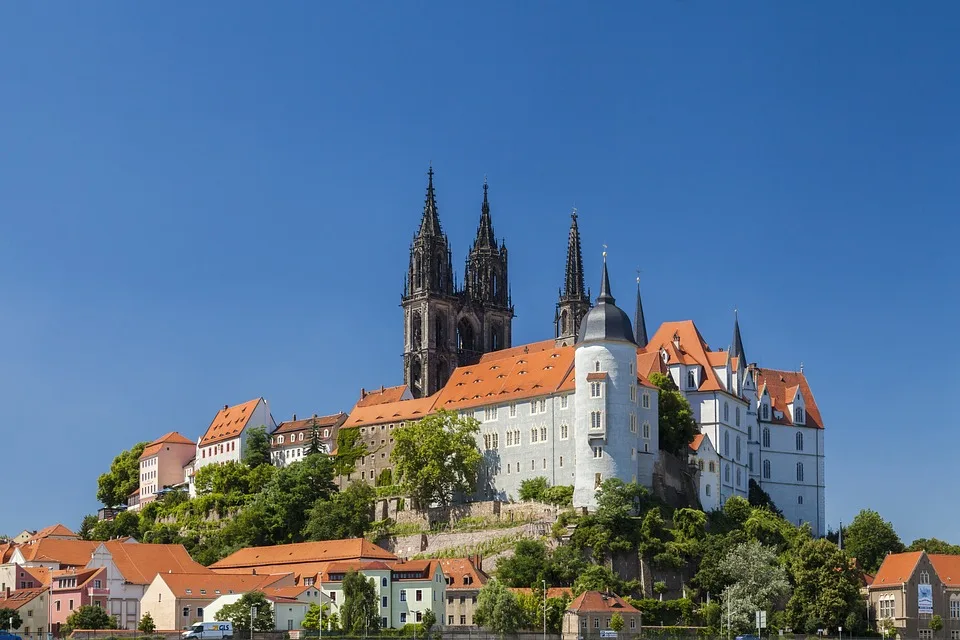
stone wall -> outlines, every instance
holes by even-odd
[[[654,468],[653,483],[653,493],[671,506],[677,508],[692,507],[700,510],[699,492],[695,471],[688,461],[682,461],[673,455],[661,450]]]
[[[488,550],[492,546],[497,547],[506,545],[508,540],[517,540],[521,538],[534,538],[549,535],[550,525],[545,523],[529,523],[518,526],[468,532],[432,533],[423,533],[404,536],[391,536],[375,541],[378,545],[402,558],[409,558],[419,555],[443,555],[449,557],[470,555],[474,553],[482,553],[487,557],[497,554]]]
[[[398,497],[377,499],[374,509],[374,520],[382,520],[388,518],[399,524],[420,524],[426,529],[436,529],[446,525],[454,527],[458,521],[464,518],[482,518],[491,523],[522,523],[536,521],[555,522],[559,509],[552,505],[531,502],[511,503],[496,501],[486,501],[461,504],[424,510],[400,509],[401,501],[408,507],[409,501]]]

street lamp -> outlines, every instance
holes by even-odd
[[[250,636],[251,640],[253,640],[254,635],[254,620],[257,613],[257,606],[253,605],[251,608],[251,623]]]
[[[547,588],[545,579],[541,582],[543,582],[543,639],[546,640],[547,628]]]

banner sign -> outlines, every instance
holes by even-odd
[[[921,614],[933,614],[933,607],[932,586],[929,584],[918,584],[918,612]]]

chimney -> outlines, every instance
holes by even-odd
[[[292,417],[292,421],[296,421],[297,419],[297,415],[294,413]]]
[[[223,408],[223,410],[227,410],[229,407],[226,403]]]
[[[318,417],[318,414],[314,413],[312,417],[315,419]]]
[[[361,400],[365,398],[366,392],[364,388],[361,388],[360,397],[361,395]]]
[[[383,393],[385,389],[384,385],[381,385],[381,387],[380,392]]]

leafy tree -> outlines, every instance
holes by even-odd
[[[741,530],[735,530],[727,533],[710,535],[703,542],[701,546],[701,558],[698,571],[693,580],[694,584],[702,591],[708,594],[718,595],[731,583],[731,579],[721,568],[721,563],[734,548],[747,541],[747,535]]]
[[[61,629],[65,635],[69,635],[72,631],[77,629],[90,630],[117,629],[116,620],[106,612],[106,610],[100,607],[89,605],[79,607],[70,615]]]
[[[622,630],[624,626],[624,620],[620,613],[614,613],[611,618],[610,623],[610,627],[613,631],[618,632]]]
[[[0,631],[6,631],[19,629],[22,624],[22,620],[20,614],[16,609],[6,608],[0,608]]]
[[[115,516],[113,520],[99,520],[93,528],[89,535],[91,540],[104,541],[121,537],[129,537],[138,538],[140,535],[140,518],[136,511],[122,511]]]
[[[790,594],[790,587],[785,570],[778,564],[775,551],[754,541],[735,546],[720,563],[720,569],[727,577],[729,584],[724,591],[722,597],[724,610],[728,612],[733,630],[746,631],[752,629],[754,612],[760,610],[770,610],[781,603]]]
[[[770,496],[755,480],[751,478],[748,484],[748,501],[751,506],[756,507],[765,508],[782,518],[782,512],[775,504]]]
[[[925,551],[929,554],[948,555],[960,555],[960,545],[956,545],[934,538],[922,538],[914,540],[906,550],[909,551]]]
[[[121,453],[114,458],[109,471],[99,476],[96,499],[109,508],[126,504],[129,496],[133,491],[139,488],[140,476],[139,458],[143,451],[149,443],[145,442],[140,442],[130,449]]]
[[[546,579],[552,586],[572,586],[577,577],[586,569],[587,563],[581,551],[572,545],[564,545],[556,548],[550,555],[546,568]]]
[[[723,511],[724,515],[734,527],[742,527],[746,522],[752,513],[752,509],[748,501],[740,496],[733,496],[724,503]]]
[[[677,387],[670,376],[656,372],[650,375],[650,381],[659,388],[659,448],[686,459],[686,449],[695,436],[700,431],[689,403]]]
[[[245,462],[229,461],[222,464],[214,464],[206,465],[197,470],[194,479],[197,495],[228,495],[232,494],[249,495],[256,492],[259,486],[251,486],[251,469]]]
[[[576,596],[586,591],[594,591],[618,593],[624,593],[624,586],[622,580],[611,570],[605,566],[599,565],[591,565],[585,569],[575,581],[572,590]]]
[[[809,629],[811,621],[818,621],[828,628],[844,626],[850,614],[862,609],[859,591],[861,578],[860,572],[853,567],[848,557],[837,546],[825,539],[806,541],[792,557],[789,566],[795,590],[787,605],[787,617],[792,627],[799,629]],[[847,629],[855,630],[848,625]]]
[[[262,592],[254,591],[243,594],[236,602],[222,607],[216,614],[216,620],[231,621],[235,631],[250,631],[251,615],[251,608],[256,606],[256,613],[253,619],[254,632],[266,632],[275,630],[273,607],[270,602]]]
[[[270,438],[267,433],[266,426],[261,425],[247,430],[247,434],[246,441],[243,452],[243,462],[252,469],[264,465],[271,465]]]
[[[519,494],[520,500],[526,502],[532,501],[541,502],[545,501],[545,495],[549,487],[548,482],[546,477],[541,476],[533,478],[530,478],[522,481],[520,485]]]
[[[483,459],[476,442],[480,424],[474,419],[443,410],[407,425],[395,433],[395,445],[391,457],[402,480],[403,487],[419,506],[426,507],[434,503],[448,505],[456,492],[472,493],[476,487],[478,472]]]
[[[356,571],[351,571],[344,576],[343,583],[344,602],[340,609],[341,620],[344,631],[350,633],[359,633],[378,629],[380,620],[378,609],[378,599],[376,589],[371,581]]]
[[[558,486],[549,487],[544,494],[543,501],[547,503],[561,507],[568,507],[572,506],[574,487],[570,485],[556,485]]]
[[[511,591],[499,580],[490,580],[479,592],[477,605],[474,614],[474,622],[480,626],[500,635],[513,634],[523,624],[523,613],[515,594]]]
[[[87,514],[82,521],[78,533],[79,537],[84,540],[93,540],[92,533],[94,528],[99,521],[98,515],[93,514]]]
[[[317,501],[311,509],[304,533],[304,537],[310,540],[332,540],[363,537],[369,529],[372,521],[372,512],[376,493],[375,489],[366,483],[355,481],[344,490],[327,500],[323,499]]]
[[[437,615],[430,609],[428,609],[423,612],[421,623],[421,626],[428,635],[433,626],[435,626],[437,622]]]
[[[155,631],[155,623],[150,612],[144,613],[139,622],[137,629],[141,632],[151,634]]]
[[[384,468],[378,475],[375,482],[376,486],[380,487],[389,486],[393,484],[393,480],[392,469],[388,468]]]
[[[540,583],[544,576],[547,569],[547,552],[544,543],[536,540],[522,539],[515,544],[513,556],[501,558],[497,564],[497,576],[499,581],[510,587],[530,587]]]
[[[306,613],[302,623],[303,628],[312,631],[320,630],[322,625],[324,630],[328,629],[330,625],[330,604],[319,605],[312,602]]]
[[[931,617],[928,624],[929,628],[933,633],[935,635],[939,631],[943,629],[944,624],[941,615],[936,614]]]
[[[844,543],[845,549],[850,556],[855,558],[864,571],[872,574],[877,571],[887,553],[898,553],[903,551],[904,547],[899,537],[890,523],[883,520],[879,513],[868,508],[860,511],[847,528]]]
[[[353,428],[340,428],[337,434],[337,447],[335,457],[334,469],[337,475],[345,478],[355,471],[357,461],[368,453],[367,447],[360,437],[359,429]]]

